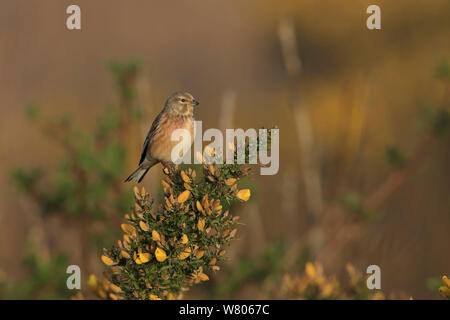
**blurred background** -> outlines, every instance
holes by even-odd
[[[168,96],[176,90],[189,90],[201,103],[195,114],[206,128],[253,128],[278,126],[280,130],[280,170],[275,176],[260,176],[258,167],[245,183],[253,190],[251,202],[233,208],[242,218],[238,240],[230,246],[228,263],[207,283],[186,292],[186,298],[284,298],[282,286],[293,275],[302,273],[308,260],[341,283],[347,281],[350,265],[364,274],[368,265],[380,265],[382,290],[386,297],[440,298],[437,292],[441,276],[450,272],[448,245],[450,241],[450,150],[449,145],[450,67],[450,2],[446,0],[351,1],[311,0],[283,1],[135,1],[75,1],[81,8],[81,30],[66,29],[66,9],[72,1],[50,0],[44,1],[0,0],[0,82],[2,95],[0,133],[0,298],[26,299],[69,298],[75,294],[66,288],[66,267],[72,264],[81,265],[83,289],[90,273],[101,274],[103,267],[99,259],[102,247],[110,247],[115,241],[122,218],[132,204],[132,185],[121,182],[136,167],[146,132]],[[381,6],[381,30],[366,29],[366,8],[373,3]],[[142,183],[158,200],[161,174],[159,165]]]

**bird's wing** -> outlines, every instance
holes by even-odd
[[[142,164],[146,157],[147,152],[150,144],[153,137],[159,130],[159,124],[163,114],[163,112],[161,112],[155,119],[153,122],[151,127],[144,142],[140,160],[138,165]]]
[[[148,151],[149,141],[149,136],[147,136],[144,143],[140,159],[139,164],[140,165],[142,164],[146,157],[147,149]]]

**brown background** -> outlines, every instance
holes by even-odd
[[[202,102],[196,114],[206,128],[219,126],[222,95],[230,89],[237,95],[233,126],[243,128],[278,125],[280,129],[280,170],[277,176],[256,176],[253,200],[242,214],[247,225],[241,229],[241,239],[232,250],[251,256],[256,254],[268,243],[285,236],[290,244],[310,230],[302,158],[294,118],[288,106],[288,84],[277,32],[279,20],[288,13],[295,21],[298,47],[303,69],[298,88],[303,103],[308,107],[314,141],[315,163],[320,174],[324,208],[336,205],[343,193],[353,189],[368,197],[387,178],[391,170],[383,155],[386,145],[397,144],[408,154],[412,153],[423,136],[420,118],[421,105],[430,101],[442,101],[444,87],[432,78],[434,68],[441,59],[450,57],[450,4],[447,0],[385,1],[211,1],[199,0],[177,1],[48,1],[0,0],[0,76],[1,98],[0,137],[0,269],[6,280],[20,279],[24,274],[20,259],[26,238],[40,218],[35,205],[25,197],[18,195],[11,186],[9,174],[13,167],[23,163],[27,166],[42,165],[49,170],[58,163],[61,151],[36,131],[23,117],[23,104],[32,101],[38,102],[46,114],[69,112],[81,126],[92,127],[96,116],[116,98],[112,82],[105,68],[107,61],[139,58],[144,65],[139,94],[149,125],[169,94],[180,89],[191,91]],[[322,258],[328,273],[341,272],[346,262],[351,262],[363,271],[370,263],[381,266],[383,289],[388,292],[400,290],[418,298],[437,298],[436,294],[426,288],[426,279],[450,273],[450,259],[448,255],[450,216],[450,152],[448,139],[435,148],[420,167],[380,205],[381,218],[366,226],[361,237],[336,252],[337,258]],[[65,28],[66,6],[77,3],[82,9],[82,31],[70,31]],[[382,31],[368,31],[365,25],[366,9],[369,4],[379,4],[382,11]],[[77,250],[69,231],[54,222],[59,241],[54,246],[71,252],[76,264]],[[256,298],[258,289],[241,293],[240,298]],[[335,237],[334,231],[320,230],[319,238]],[[145,125],[141,130],[143,138],[147,129]]]

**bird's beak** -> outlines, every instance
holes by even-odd
[[[194,99],[194,101],[193,99],[191,103],[193,106],[197,106],[199,103],[199,101],[198,101]]]

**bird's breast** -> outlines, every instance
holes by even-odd
[[[172,141],[172,135],[176,129],[183,129],[190,133],[190,140],[182,138],[183,149],[188,150],[193,143],[194,135],[194,121],[193,117],[177,116],[172,116],[163,116],[158,126],[158,129],[151,142],[150,150],[150,156],[159,160],[166,161],[171,161],[171,155],[173,148],[181,142],[178,140]]]

